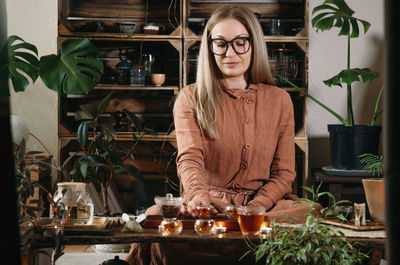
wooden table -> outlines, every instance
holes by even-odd
[[[237,231],[229,231],[221,236],[217,236],[213,235],[209,236],[200,236],[193,230],[183,230],[181,234],[177,235],[171,235],[167,236],[160,234],[156,229],[144,229],[144,231],[140,233],[122,233],[118,231],[121,229],[114,229],[114,234],[110,235],[92,236],[94,235],[71,236],[64,236],[64,245],[80,245],[103,244],[141,243],[181,243],[198,246],[218,246],[222,247],[227,246],[231,247],[234,246],[239,250],[232,254],[235,260],[248,250],[241,232]],[[368,264],[379,264],[383,254],[385,239],[355,238],[347,238],[351,242],[357,242],[364,243],[366,248],[374,250],[373,251],[371,259]],[[31,248],[33,250],[44,248],[55,247],[55,242],[54,237],[45,237],[37,235],[33,235],[30,242]],[[258,243],[259,237],[255,236],[249,238]],[[248,264],[244,262],[243,264]]]

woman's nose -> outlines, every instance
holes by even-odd
[[[232,45],[233,44],[228,44],[228,48],[226,52],[226,56],[231,57],[236,55],[236,53],[233,48]]]

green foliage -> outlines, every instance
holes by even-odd
[[[345,0],[325,0],[324,3],[318,6],[313,9],[312,14],[315,15],[312,20],[312,26],[322,31],[326,30],[330,30],[332,27],[336,27],[340,29],[339,35],[348,36],[355,38],[359,36],[359,27],[358,23],[361,23],[364,29],[364,34],[366,34],[370,27],[370,23],[364,20],[353,17],[354,11],[346,4]],[[319,13],[316,15],[314,14]]]
[[[56,92],[66,94],[87,94],[99,81],[103,73],[103,63],[94,57],[99,55],[98,49],[87,39],[69,39],[63,43],[60,52],[60,56],[52,55],[44,56],[40,58],[40,76],[45,85]]]
[[[342,219],[343,217],[332,210],[335,206],[344,202],[334,202],[332,206],[322,209],[319,213],[321,217],[316,217],[315,200],[319,199],[323,196],[328,196],[334,199],[333,195],[328,192],[319,192],[320,185],[315,192],[312,188],[304,187],[311,195],[312,199],[302,199],[310,204],[310,209],[305,224],[291,226],[289,225],[284,226],[276,224],[272,219],[271,223],[272,231],[272,235],[264,239],[260,239],[260,244],[256,244],[249,239],[245,239],[246,244],[250,249],[241,258],[251,253],[255,256],[256,263],[265,258],[265,264],[272,265],[298,265],[341,264],[359,264],[369,256],[361,252],[352,243],[348,242],[345,236],[342,232],[332,229],[331,226],[325,225],[320,222],[324,217],[333,216]]]
[[[383,155],[377,155],[369,153],[364,153],[366,154],[362,154],[359,156],[361,164],[361,169],[369,170],[369,171],[373,173],[374,176],[382,176],[383,174],[383,170],[384,164],[383,159]]]
[[[77,138],[81,148],[80,151],[72,154],[64,161],[63,168],[68,165],[72,165],[69,174],[74,181],[92,182],[96,185],[100,184],[107,187],[115,174],[129,174],[139,179],[142,179],[142,174],[139,169],[132,165],[125,163],[128,158],[134,159],[133,155],[133,151],[144,135],[148,134],[157,135],[154,131],[144,127],[142,123],[135,114],[126,110],[122,112],[121,116],[131,122],[128,124],[136,129],[132,134],[134,138],[133,143],[128,147],[119,144],[115,139],[117,134],[108,117],[104,114],[109,105],[112,97],[112,92],[97,106],[88,104],[79,106],[81,110],[75,113],[75,119],[80,122],[77,132]]]
[[[379,77],[379,73],[375,72],[368,68],[361,69],[359,68],[354,68],[350,69],[346,69],[341,71],[340,73],[333,77],[327,80],[323,81],[325,85],[329,86],[329,87],[337,85],[338,86],[342,87],[342,83],[350,84],[357,81],[361,81],[364,83],[367,81],[371,81]]]
[[[298,90],[303,93],[338,119],[344,126],[351,126],[355,125],[352,100],[352,83],[357,82],[363,82],[372,81],[379,77],[380,74],[368,68],[350,68],[350,39],[360,37],[360,27],[362,28],[365,35],[370,27],[370,23],[364,20],[354,17],[355,12],[348,6],[345,0],[325,0],[322,4],[315,7],[312,12],[313,16],[311,23],[314,28],[318,31],[330,30],[333,28],[338,28],[339,30],[338,36],[347,36],[347,67],[334,76],[328,79],[323,81],[326,86],[338,86],[342,87],[342,84],[346,84],[347,90],[347,96],[346,100],[347,106],[347,114],[346,119],[321,102],[287,80],[279,76],[278,77],[282,79]],[[373,125],[380,113],[375,109],[371,124]],[[377,102],[378,105],[380,99],[379,95]]]
[[[13,35],[8,38],[7,45],[2,47],[8,51],[8,60],[4,62],[0,62],[0,82],[6,82],[10,78],[15,92],[23,92],[29,84],[28,76],[34,84],[39,75],[45,85],[49,88],[61,94],[87,94],[99,81],[103,73],[103,63],[97,59],[100,51],[87,39],[74,39],[68,40],[63,43],[60,51],[60,55],[54,55],[54,54],[43,56],[39,60],[37,47],[25,41],[20,37]],[[10,91],[0,91],[0,96],[10,96]]]
[[[27,75],[34,82],[38,79],[39,60],[37,59],[38,53],[37,48],[33,45],[24,41],[23,39],[17,36],[10,36],[7,41],[7,45],[8,46],[4,47],[8,49],[8,64],[2,64],[0,81],[6,81],[10,78],[14,88],[15,92],[21,92],[25,90],[29,83],[28,79],[24,75],[19,72],[21,72]],[[2,94],[6,94],[9,96],[9,91],[2,91]]]

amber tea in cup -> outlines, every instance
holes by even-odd
[[[240,207],[239,212],[238,221],[241,232],[245,235],[255,235],[259,234],[262,225],[264,221],[264,217],[265,209],[262,207],[250,207],[252,208],[244,207]]]
[[[211,218],[214,214],[213,213],[214,207],[211,205],[198,205],[196,208],[196,214],[198,218],[203,219],[207,219]]]
[[[168,235],[173,235],[181,233],[183,226],[182,222],[179,220],[174,220],[168,219],[170,220],[163,220],[160,225],[159,227],[159,231]]]
[[[213,234],[213,228],[215,224],[215,221],[212,219],[197,219],[194,225],[194,229],[198,234],[203,235],[209,235]]]
[[[230,219],[237,219],[239,215],[239,210],[240,206],[230,205],[225,207],[225,212],[226,216]]]

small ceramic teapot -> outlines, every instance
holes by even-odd
[[[129,263],[127,261],[119,259],[119,256],[115,256],[115,258],[114,259],[110,259],[105,261],[98,265],[129,265]]]

